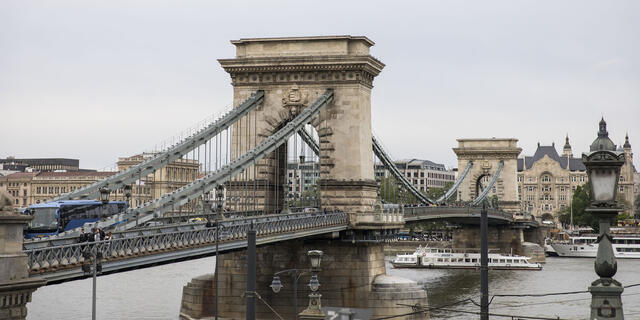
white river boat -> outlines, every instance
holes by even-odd
[[[586,235],[584,236],[580,236],[570,237],[568,241],[557,241],[551,242],[551,246],[560,257],[580,257],[595,258],[597,254],[598,246],[596,242],[598,236],[592,235]],[[640,259],[640,235],[618,235],[614,234],[612,246],[616,258]]]
[[[406,268],[461,269],[475,269],[480,267],[480,253],[476,253],[454,252],[450,249],[419,247],[413,254],[398,254],[392,262],[393,268]],[[531,263],[528,257],[513,255],[505,255],[494,253],[488,253],[488,266],[490,270],[541,270],[542,266],[538,263]]]

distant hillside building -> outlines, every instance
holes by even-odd
[[[573,156],[572,149],[567,135],[562,151],[562,155],[557,154],[554,143],[550,146],[543,146],[539,144],[533,156],[527,156],[518,159],[517,177],[518,197],[521,202],[521,209],[538,217],[546,213],[553,214],[556,219],[560,210],[569,206],[574,192],[578,186],[582,185],[588,181],[586,169],[581,159]],[[625,143],[621,149],[626,155],[626,162],[622,167],[618,190],[619,198],[633,205],[634,183],[634,169],[632,162],[631,146],[627,135]],[[632,208],[628,207],[626,211],[631,212]]]

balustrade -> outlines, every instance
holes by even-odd
[[[143,234],[94,242],[88,242],[29,249],[24,251],[29,257],[28,263],[31,273],[44,273],[69,268],[79,267],[84,261],[83,253],[97,246],[97,251],[102,253],[103,258],[102,263],[144,255],[159,254],[163,252],[186,249],[199,246],[214,245],[217,230],[216,226],[208,228],[204,227],[182,231],[178,230],[164,233]],[[238,242],[245,241],[248,231],[252,223],[259,237],[323,228],[340,225],[348,225],[348,215],[341,212],[330,212],[326,213],[317,213],[295,214],[289,216],[281,215],[272,217],[234,220],[221,223],[220,231],[227,235],[219,240],[221,243]]]

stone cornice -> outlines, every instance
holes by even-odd
[[[255,42],[272,42],[295,41],[322,40],[361,40],[365,42],[370,46],[373,46],[375,43],[367,37],[365,36],[337,35],[332,36],[315,36],[293,37],[284,37],[262,38],[242,38],[238,40],[231,40],[230,42],[233,44],[241,44]]]
[[[0,212],[0,224],[26,224],[33,219],[33,217],[28,215],[22,215],[14,214],[11,212],[2,211],[4,212]]]
[[[469,159],[471,160],[484,159],[488,160],[497,158],[500,159],[516,159],[522,150],[521,148],[513,149],[485,149],[453,148],[453,150],[460,159]]]
[[[385,66],[382,62],[369,55],[359,56],[343,55],[341,56],[311,56],[289,57],[262,57],[242,58],[218,59],[218,61],[226,71],[239,69],[249,71],[291,71],[295,70],[306,71],[310,70],[314,71],[319,70],[337,70],[342,67],[359,68],[367,67],[371,68],[371,71],[376,77]]]
[[[383,63],[370,56],[313,56],[311,57],[271,57],[249,58],[219,59],[220,65],[231,75],[232,85],[237,86],[275,85],[296,83],[304,84],[359,83],[371,88],[374,79],[384,67]]]

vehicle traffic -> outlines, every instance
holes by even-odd
[[[106,217],[125,211],[128,207],[127,203],[123,201],[114,201],[104,204],[100,201],[92,200],[64,200],[30,205],[23,213],[34,217],[24,230],[24,236],[26,239],[46,237],[56,235],[62,232],[80,227],[86,223],[94,222]]]

